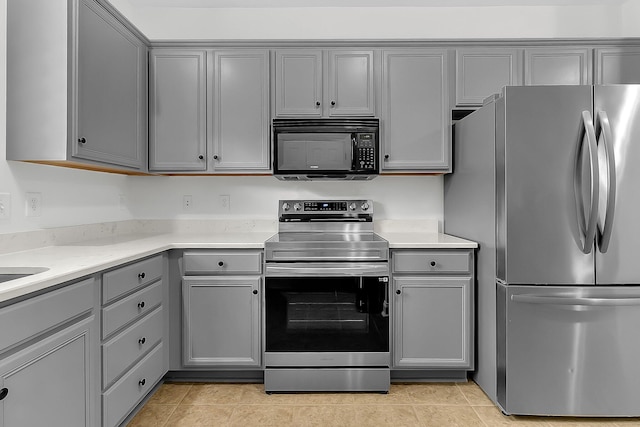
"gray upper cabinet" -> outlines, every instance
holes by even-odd
[[[213,90],[209,96],[212,114],[211,139],[213,146],[212,165],[211,170],[219,172],[264,172],[270,170],[269,103],[269,50],[238,50],[230,51],[214,51],[211,57],[213,73],[209,73],[213,80],[211,86]]]
[[[276,51],[275,58],[275,113],[279,116],[311,116],[320,117],[322,113],[322,104],[323,100],[322,89],[322,50],[292,50]]]
[[[500,92],[502,87],[506,85],[522,85],[522,51],[518,49],[494,48],[469,48],[467,49],[458,49],[456,53],[456,107],[473,107],[482,105],[484,98]]]
[[[601,48],[595,49],[596,74],[595,79],[596,84],[640,84],[640,48],[636,47],[622,47],[620,48]]]
[[[373,50],[358,50],[282,49],[275,52],[275,115],[281,116],[329,117],[334,116],[371,116],[375,115],[374,80],[373,66],[374,54]]]
[[[7,112],[7,159],[34,161],[91,168],[137,172],[146,170],[147,128],[147,49],[144,37],[114,17],[117,12],[100,0],[75,0],[67,2],[8,0],[7,53]]]
[[[326,98],[328,102],[329,116],[374,116],[373,51],[328,51],[328,94]]]
[[[193,50],[153,49],[150,54],[150,62],[149,169],[156,171],[203,171],[207,169],[207,147],[206,72],[206,52]]]
[[[587,48],[527,48],[524,52],[524,85],[587,85],[592,83],[592,59],[591,50]]]
[[[388,50],[383,52],[382,91],[382,135],[383,171],[395,171],[402,170],[446,172],[450,170],[450,155],[451,139],[449,121],[449,93],[448,63],[449,53],[445,50],[413,49],[411,50]]]

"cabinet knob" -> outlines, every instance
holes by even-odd
[[[139,386],[144,386],[146,383],[146,379],[144,378],[139,381]]]
[[[218,264],[218,266],[222,267],[224,264],[224,262],[223,261],[219,261]]]
[[[199,160],[203,160],[204,158],[204,156],[203,155],[199,155],[198,158]]]
[[[320,101],[316,101],[315,105],[318,107],[321,105]]]
[[[145,303],[146,302],[142,301],[138,303],[138,308],[141,309],[145,307]]]
[[[331,101],[331,106],[335,106],[336,105],[336,101]]]
[[[138,342],[139,342],[140,345],[142,345],[146,343],[146,337],[141,337],[143,338],[140,338]]]
[[[397,291],[396,289],[396,294],[400,295],[401,294],[401,290],[399,288]]]
[[[84,137],[80,137],[78,140],[79,143],[84,144],[86,143],[86,138]]]
[[[213,158],[213,159],[218,160],[219,156],[218,158],[218,155],[214,155]]]
[[[436,266],[436,262],[435,261],[431,261],[430,264],[431,267],[435,267]]]
[[[256,295],[258,294],[258,291],[257,290],[253,290],[253,294]]]
[[[0,401],[6,398],[8,394],[8,390],[7,388],[3,388],[1,389],[0,390]]]
[[[142,272],[138,274],[138,278],[140,279],[144,279],[146,276],[145,272]]]
[[[384,157],[385,160],[389,159],[390,155],[389,157],[389,154],[385,154]]]

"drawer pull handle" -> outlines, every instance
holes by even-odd
[[[224,262],[223,261],[219,261],[218,264],[218,266],[222,267],[224,264]]]
[[[0,401],[5,399],[7,397],[8,393],[8,389],[6,388],[2,388],[0,391]]]
[[[140,345],[144,345],[146,342],[146,337],[143,337],[138,340],[140,341],[138,341]]]
[[[138,274],[138,278],[140,279],[144,279],[146,275],[144,272],[142,272]]]
[[[146,380],[144,377],[143,379],[139,381],[139,386],[144,386],[146,384]]]
[[[256,295],[258,294],[258,291],[257,290],[253,290],[253,294]]]
[[[431,267],[435,267],[436,265],[436,261],[431,261],[430,264]]]
[[[397,289],[399,290],[396,290],[396,294],[400,295],[401,294],[401,290]]]
[[[142,301],[138,303],[138,307],[139,309],[143,309],[145,307],[145,303],[146,302]]]

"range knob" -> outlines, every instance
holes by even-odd
[[[356,203],[352,203],[349,205],[349,209],[352,211],[355,211],[357,207]]]
[[[302,208],[300,204],[299,203],[295,203],[294,206],[294,210],[296,211],[300,211]]]
[[[361,209],[364,211],[368,210],[370,206],[368,206],[370,205],[366,202],[361,205]]]
[[[283,202],[282,209],[284,211],[288,211],[290,208],[290,204],[286,202],[284,204]]]

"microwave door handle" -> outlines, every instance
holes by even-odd
[[[351,158],[352,160],[352,170],[357,170],[358,165],[357,150],[357,145],[356,134],[352,132],[351,136],[352,154]]]

